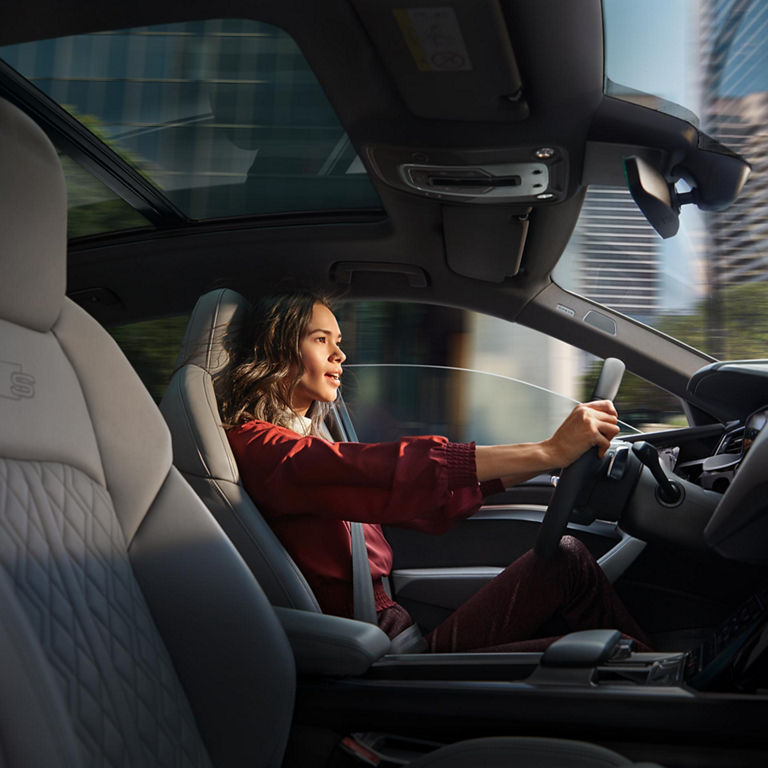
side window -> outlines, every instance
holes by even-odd
[[[390,440],[406,434],[440,433],[454,440],[493,443],[538,441],[551,435],[576,402],[589,398],[602,361],[579,349],[522,326],[477,313],[434,306],[383,302],[364,302],[342,306],[337,313],[345,341],[346,360],[342,391],[361,441]],[[625,433],[685,425],[685,420],[678,399],[633,375],[626,375],[616,402]]]
[[[188,321],[188,315],[182,315],[114,326],[107,329],[115,339],[153,397],[158,403],[164,394],[170,380]]]

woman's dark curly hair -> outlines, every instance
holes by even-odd
[[[239,335],[240,341],[230,352],[230,363],[226,370],[217,377],[216,388],[224,427],[231,427],[256,419],[288,427],[296,414],[291,405],[294,390],[304,371],[300,348],[302,337],[311,319],[314,306],[318,303],[331,309],[330,299],[309,290],[276,296],[259,302],[252,308],[250,317]],[[321,425],[330,407],[328,403],[315,402],[308,413],[314,434],[322,434]]]

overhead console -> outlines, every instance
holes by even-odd
[[[568,180],[568,157],[563,147],[547,146],[516,147],[493,149],[444,149],[384,146],[365,147],[366,155],[375,174],[390,186],[445,202],[488,204],[527,204],[562,201],[566,193]]]

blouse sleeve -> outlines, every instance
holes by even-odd
[[[393,524],[435,532],[447,530],[456,520],[473,514],[489,491],[488,484],[479,485],[476,475],[474,444],[451,443],[446,438],[435,436],[406,437],[396,442],[367,444],[359,443],[333,443],[317,437],[301,437],[289,430],[265,422],[253,421],[230,430],[228,434],[246,489],[267,516],[308,515],[363,522]]]

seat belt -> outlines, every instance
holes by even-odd
[[[355,619],[378,625],[372,579],[366,546],[363,524],[358,522],[350,522],[353,575],[353,614]],[[396,654],[424,652],[427,646],[418,625],[413,624],[391,639],[391,652]]]
[[[365,540],[363,524],[359,522],[350,522],[353,580],[353,617],[358,620],[378,625],[372,579]],[[414,624],[404,630],[391,640],[391,649],[393,653],[413,653],[422,652],[427,648],[426,643],[418,626]],[[339,395],[333,405],[330,414],[335,431],[340,438],[358,442],[357,435],[343,399]]]
[[[350,522],[353,577],[353,615],[355,619],[378,625],[373,586],[365,540],[363,524],[359,522]]]

